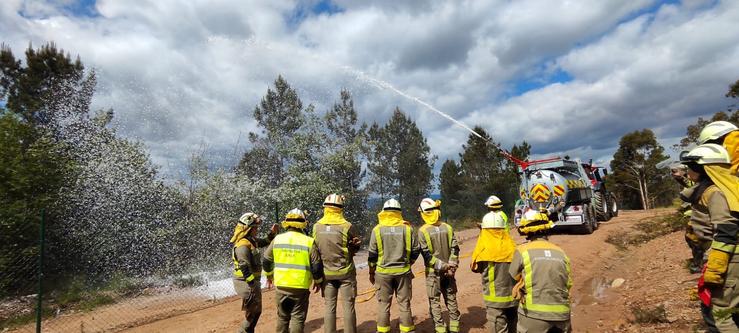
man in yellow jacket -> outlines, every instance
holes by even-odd
[[[739,200],[730,194],[732,189],[739,189],[739,180],[732,170],[731,157],[724,147],[717,144],[703,144],[692,150],[682,157],[682,162],[688,166],[688,177],[697,183],[706,185],[693,197],[699,197],[698,203],[707,208],[707,214],[713,227],[713,240],[710,247],[704,272],[702,278],[710,293],[710,304],[706,304],[711,308],[715,326],[719,332],[739,332],[739,314],[736,310],[739,306],[739,289],[736,285],[739,280],[739,246],[739,236]],[[704,315],[704,318],[710,326],[710,317]]]
[[[336,333],[337,297],[341,299],[344,316],[344,333],[356,333],[356,322],[355,301],[357,294],[356,270],[353,259],[354,254],[358,251],[361,241],[355,227],[344,218],[343,211],[345,199],[343,195],[329,194],[324,201],[324,215],[313,227],[313,236],[318,247],[322,260],[325,278],[324,285],[325,310],[324,321],[324,333]]]
[[[369,278],[371,283],[376,286],[378,303],[377,326],[377,333],[383,333],[390,332],[390,305],[394,294],[397,298],[400,315],[400,332],[416,332],[411,310],[412,284],[411,266],[416,260],[420,253],[420,248],[417,238],[410,225],[405,222],[402,216],[400,203],[393,198],[384,203],[383,209],[378,215],[378,225],[374,227],[370,239],[368,252]]]
[[[435,325],[435,333],[447,333],[447,327],[442,316],[441,297],[443,296],[449,316],[448,332],[459,332],[460,326],[460,314],[457,301],[457,287],[454,275],[458,266],[459,250],[458,243],[451,226],[440,221],[441,211],[441,201],[428,198],[423,198],[418,209],[425,224],[419,228],[418,235],[422,255],[425,262],[426,286],[429,303],[430,313]]]
[[[482,275],[483,297],[486,308],[489,333],[516,333],[518,301],[513,297],[512,289],[515,282],[509,273],[510,265],[515,251],[516,245],[509,235],[507,218],[501,209],[492,209],[482,218],[481,231],[472,255],[471,270]],[[490,209],[493,205],[502,207],[502,203],[497,196],[491,196],[485,203]]]
[[[259,226],[262,222],[261,217],[253,212],[247,212],[240,217],[230,242],[233,243],[232,256],[234,266],[233,275],[233,282],[236,292],[242,299],[242,309],[245,313],[245,318],[239,329],[238,333],[253,333],[262,311],[262,303],[260,279],[262,270],[262,263],[259,248],[267,246],[277,233],[277,226],[273,225],[267,239],[256,237]]]
[[[509,273],[517,282],[512,291],[515,299],[519,300],[517,331],[521,333],[534,332],[567,332],[571,331],[570,316],[570,289],[572,285],[572,278],[569,258],[562,249],[547,240],[548,232],[554,225],[545,213],[529,210],[524,215],[519,226],[519,232],[527,237],[528,242],[517,247],[510,265]]]
[[[287,215],[281,226],[287,231],[277,235],[269,246],[265,250],[263,262],[263,268],[268,280],[268,285],[276,285],[275,297],[278,314],[276,326],[276,333],[302,333],[308,310],[311,284],[312,282],[314,292],[320,292],[324,274],[321,259],[313,238],[304,234],[307,225],[307,221],[303,212],[298,209],[292,209]]]

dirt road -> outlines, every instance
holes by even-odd
[[[563,248],[571,258],[574,277],[572,318],[575,332],[633,331],[690,332],[699,318],[688,296],[688,289],[694,284],[689,281],[692,276],[683,267],[683,261],[690,256],[679,232],[662,237],[627,251],[620,251],[605,241],[609,234],[627,230],[640,220],[668,213],[670,209],[647,211],[623,211],[619,217],[603,224],[593,235],[561,234],[552,236],[550,240]],[[240,301],[236,300],[199,311],[175,316],[125,330],[129,333],[156,332],[234,332],[241,322]],[[458,298],[462,315],[462,332],[484,332],[485,316],[479,275],[468,270],[469,258],[463,258],[457,275],[459,291]],[[413,282],[413,312],[418,332],[433,332],[433,325],[428,313],[428,306],[423,279],[417,277]],[[633,308],[649,309],[659,305],[665,306],[669,323],[647,324],[631,323]],[[374,332],[377,302],[374,298],[357,305],[359,332]],[[324,304],[319,294],[311,297],[310,310],[306,324],[306,332],[322,332]],[[273,292],[264,292],[264,310],[257,328],[258,333],[273,331],[276,314]],[[468,230],[458,233],[462,241],[461,254],[467,254],[473,251],[477,230]],[[366,269],[358,271],[359,292],[370,289]],[[610,288],[611,281],[617,278],[625,278],[625,283],[619,288]],[[393,327],[397,327],[397,306],[393,305]],[[422,267],[420,259],[414,267],[414,271],[420,271]],[[341,327],[341,311],[339,311],[337,327]],[[660,287],[670,283],[669,289]],[[515,236],[516,241],[521,242],[522,238]],[[367,296],[359,296],[360,302]]]

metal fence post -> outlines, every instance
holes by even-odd
[[[41,333],[42,307],[42,299],[43,291],[42,287],[43,275],[43,261],[45,242],[45,208],[41,208],[41,218],[40,227],[39,244],[38,267],[38,291],[37,296],[36,319],[36,333]]]

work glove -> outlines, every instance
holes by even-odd
[[[438,259],[434,265],[434,270],[440,273],[445,273],[449,268],[449,264],[446,263]]]
[[[371,266],[369,268],[369,280],[372,285],[376,284],[375,283],[375,268]]]
[[[724,279],[722,276],[727,270],[729,260],[730,256],[728,253],[714,249],[709,252],[705,271],[703,274],[703,278],[706,284],[713,284],[720,285],[724,283]]]
[[[524,293],[520,290],[524,287],[524,279],[521,277],[515,285],[513,286],[512,291],[512,295],[514,299],[519,300],[521,304],[525,303]]]

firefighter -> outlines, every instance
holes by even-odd
[[[353,259],[354,254],[358,251],[361,241],[356,228],[344,218],[343,211],[345,196],[336,194],[331,194],[326,197],[323,205],[324,209],[324,215],[313,227],[312,234],[318,247],[322,260],[325,279],[323,287],[325,300],[324,332],[329,333],[336,332],[336,321],[337,297],[341,299],[344,316],[344,333],[356,333],[356,323],[355,300],[357,293],[356,271]]]
[[[519,226],[519,232],[526,237],[528,242],[520,245],[515,250],[509,270],[510,276],[517,281],[513,288],[512,293],[515,299],[519,300],[517,332],[521,333],[532,332],[570,332],[570,297],[569,292],[572,285],[572,279],[569,259],[562,249],[548,241],[547,235],[554,225],[545,213],[534,210],[528,210],[524,215]]]
[[[712,238],[712,226],[707,216],[707,207],[698,205],[695,199],[700,197],[693,198],[693,193],[696,193],[697,185],[687,177],[687,166],[683,164],[677,163],[670,166],[671,174],[672,178],[682,187],[679,198],[683,201],[678,211],[689,218],[685,230],[685,240],[692,252],[692,257],[689,266],[690,273],[699,273],[705,262],[705,254],[710,245]],[[705,189],[705,185],[701,189]],[[703,180],[708,182],[708,179]]]
[[[442,316],[441,297],[443,297],[449,316],[448,332],[459,332],[460,322],[460,314],[456,297],[457,287],[454,275],[458,266],[459,246],[451,226],[439,220],[441,213],[441,201],[428,198],[424,198],[421,202],[418,209],[425,224],[419,228],[418,235],[421,251],[425,263],[426,285],[427,294],[429,299],[429,311],[435,325],[435,333],[447,333],[447,327]]]
[[[700,144],[713,143],[721,145],[726,149],[730,157],[731,165],[731,174],[737,175],[737,171],[739,168],[739,128],[730,122],[726,121],[715,121],[708,124],[701,130],[698,140]]]
[[[308,224],[302,210],[296,208],[288,212],[282,226],[286,231],[276,236],[272,242],[266,249],[264,254],[263,265],[268,281],[268,286],[276,286],[275,297],[278,314],[276,326],[276,333],[299,333],[303,331],[309,304],[310,289],[313,282],[313,292],[320,292],[324,274],[320,255],[312,237],[303,234]]]
[[[486,308],[489,333],[512,333],[516,331],[518,301],[513,298],[512,289],[515,282],[509,273],[509,270],[516,246],[509,233],[507,217],[501,209],[503,204],[497,196],[491,196],[485,203],[486,207],[497,206],[498,210],[491,210],[482,218],[481,231],[471,258],[471,268],[473,272],[482,274],[483,297]]]
[[[400,203],[393,198],[385,202],[382,210],[378,215],[378,225],[374,227],[370,237],[368,253],[369,280],[377,289],[378,308],[377,327],[377,333],[390,332],[390,307],[393,295],[397,297],[400,315],[400,322],[399,327],[401,332],[416,332],[411,312],[412,278],[411,266],[416,260],[420,253],[420,246],[411,226],[402,217]]]
[[[739,305],[739,291],[736,284],[739,279],[739,256],[734,254],[739,252],[738,242],[739,222],[738,216],[739,208],[739,201],[729,194],[730,190],[739,187],[739,180],[732,171],[731,157],[724,147],[717,144],[702,144],[681,157],[682,161],[689,167],[688,175],[692,180],[699,184],[692,196],[695,206],[702,206],[707,208],[707,216],[713,226],[713,239],[707,257],[705,268],[699,284],[699,295],[703,296],[702,300],[705,307],[710,307],[715,325],[719,332],[739,332],[739,315],[736,310]],[[711,318],[704,313],[704,318],[709,326]]]
[[[233,282],[236,293],[242,298],[242,309],[245,313],[245,318],[237,332],[242,333],[253,333],[262,311],[262,303],[260,278],[262,270],[262,263],[259,248],[267,246],[277,233],[277,225],[273,225],[267,239],[255,237],[262,220],[260,216],[252,212],[247,212],[240,217],[230,240],[233,244],[232,257],[234,265]]]

